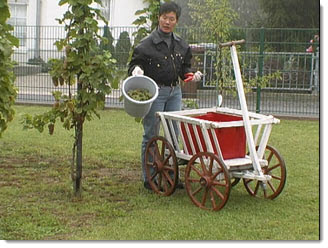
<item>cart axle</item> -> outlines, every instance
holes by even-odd
[[[261,181],[269,181],[273,178],[269,175],[257,175],[254,171],[250,171],[246,170],[247,171],[239,172],[234,172],[233,171],[232,176],[236,178],[240,178],[251,179]]]

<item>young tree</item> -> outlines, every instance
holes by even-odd
[[[65,38],[60,40],[55,43],[59,51],[64,51],[66,55],[64,59],[53,59],[52,64],[51,75],[55,86],[62,85],[66,85],[70,88],[68,96],[59,91],[53,92],[55,103],[50,111],[40,115],[32,116],[26,115],[24,123],[26,128],[37,128],[41,133],[47,125],[50,134],[53,134],[56,121],[59,119],[67,130],[74,129],[75,132],[72,153],[72,177],[75,196],[81,196],[81,191],[82,169],[83,127],[85,120],[90,121],[94,115],[100,118],[97,109],[104,107],[105,95],[110,93],[112,87],[118,87],[118,81],[112,76],[115,69],[115,61],[112,57],[109,51],[101,51],[98,44],[106,39],[98,35],[98,26],[97,17],[102,19],[106,23],[99,10],[94,8],[90,7],[93,3],[101,4],[101,0],[85,0],[81,1],[71,0],[61,0],[58,5],[68,4],[68,9],[63,18],[58,20],[60,24],[65,24],[65,29],[67,33]],[[76,93],[73,94],[73,87],[76,87]]]
[[[225,42],[229,40],[230,31],[233,24],[237,17],[237,13],[233,9],[230,4],[229,0],[204,0],[196,1],[190,0],[189,3],[190,10],[190,14],[196,26],[201,28],[206,32],[207,40],[213,42],[217,44],[220,42]]]
[[[115,49],[115,57],[119,66],[125,68],[127,64],[129,56],[129,53],[131,48],[131,44],[129,34],[127,31],[125,31],[120,34],[120,35],[117,43]]]
[[[0,137],[7,128],[8,123],[12,120],[14,116],[14,112],[13,105],[15,101],[17,93],[14,86],[15,76],[13,70],[14,63],[11,59],[11,54],[12,56],[14,46],[18,47],[19,43],[18,39],[11,34],[13,27],[5,22],[10,17],[10,13],[8,5],[6,0],[0,0]]]
[[[233,9],[230,4],[229,0],[201,0],[197,1],[189,0],[190,13],[193,21],[197,24],[198,29],[200,28],[206,42],[213,42],[216,46],[216,50],[207,52],[215,58],[214,67],[214,80],[209,84],[215,85],[221,92],[224,87],[231,88],[234,82],[231,76],[231,71],[229,50],[226,49],[220,50],[218,44],[229,41],[230,37],[231,28],[237,17],[237,13]]]

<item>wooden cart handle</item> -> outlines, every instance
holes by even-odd
[[[245,40],[243,39],[241,40],[233,41],[224,43],[220,43],[219,46],[220,48],[230,46],[241,44],[245,43]]]

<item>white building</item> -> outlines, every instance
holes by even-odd
[[[62,28],[56,19],[61,19],[66,11],[67,11],[68,5],[59,6],[59,0],[8,0],[9,8],[10,6],[11,17],[8,22],[9,23],[16,27],[14,35],[20,39],[20,46],[15,55],[20,54],[18,61],[26,60],[39,57],[41,52],[41,56],[45,61],[52,55],[48,52],[55,50],[53,44],[55,40],[63,37],[64,33]],[[109,21],[109,27],[122,27],[120,30],[122,31],[124,27],[132,26],[133,21],[138,17],[134,14],[138,10],[143,9],[146,5],[143,0],[102,0],[103,6],[95,4],[95,7],[100,8],[104,17]],[[114,39],[118,39],[119,33],[113,33]],[[104,23],[98,19],[100,27],[104,26]]]
[[[59,6],[59,0],[8,0],[9,8],[10,6],[11,14],[10,23],[17,25],[30,25],[34,26],[38,25],[43,26],[48,26],[59,25],[55,18],[61,18],[66,10],[68,5]],[[103,4],[103,8],[97,4],[96,7],[101,8],[103,14],[109,22],[109,26],[130,26],[136,18],[135,13],[138,9],[142,9],[147,5],[141,0],[102,0]]]

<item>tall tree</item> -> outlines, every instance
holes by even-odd
[[[267,18],[263,10],[259,4],[260,0],[230,0],[231,5],[233,9],[237,12],[239,17],[235,21],[234,25],[238,27],[247,27],[245,28],[254,27],[262,27],[263,25],[263,20]]]
[[[267,15],[267,18],[264,23],[264,27],[279,28],[319,28],[320,20],[320,2],[317,0],[260,0],[260,3],[263,10]]]
[[[14,116],[14,111],[13,106],[17,94],[16,90],[14,86],[15,76],[13,70],[14,63],[11,59],[11,54],[12,56],[14,46],[18,47],[19,43],[18,39],[11,34],[13,29],[13,27],[5,22],[9,19],[10,15],[9,6],[8,8],[7,0],[0,0],[0,137],[3,132],[7,129],[7,124],[12,120]]]
[[[106,50],[110,52],[112,54],[114,54],[115,50],[114,45],[113,46],[114,39],[108,25],[106,25],[104,26],[103,35],[104,39],[100,42],[100,47],[102,50]]]

